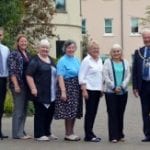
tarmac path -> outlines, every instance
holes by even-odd
[[[82,140],[78,142],[72,142],[64,141],[64,121],[62,120],[54,120],[52,124],[52,132],[60,138],[56,141],[40,142],[35,141],[34,139],[24,140],[17,140],[11,139],[11,118],[3,118],[3,132],[7,135],[9,135],[9,139],[0,140],[0,150],[93,150],[146,150],[150,150],[150,142],[144,143],[140,142],[144,137],[142,130],[142,123],[141,110],[140,103],[139,99],[135,98],[132,93],[131,86],[130,88],[128,101],[125,114],[125,120],[124,131],[126,136],[125,137],[126,141],[124,142],[112,143],[108,142],[107,121],[107,115],[106,111],[105,98],[103,97],[100,102],[98,114],[95,123],[94,130],[97,135],[98,136],[102,138],[102,141],[98,143],[86,142],[83,141],[84,136],[83,127],[83,118],[80,120],[76,120],[75,133],[80,136],[81,136]],[[28,117],[27,120],[26,126],[26,130],[28,134],[33,135],[33,117]]]

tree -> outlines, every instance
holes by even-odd
[[[146,9],[145,13],[145,17],[140,19],[143,21],[141,23],[143,26],[150,27],[150,6],[147,6]]]
[[[83,36],[82,34],[82,58],[84,58],[87,54],[89,41],[89,35],[88,34],[84,34]]]
[[[5,39],[4,43],[8,45],[10,47],[12,47],[15,38],[18,33],[18,28],[21,21],[22,13],[23,12],[22,1],[18,0],[1,0],[0,3],[0,26],[3,26],[4,27],[6,32],[5,33]]]
[[[30,42],[32,47],[35,48],[35,44],[44,36],[48,37],[53,36],[54,36],[52,32],[53,26],[51,23],[53,17],[54,11],[55,13],[54,5],[54,1],[52,0],[23,0],[24,10],[24,14],[21,22],[20,31],[22,33],[26,33],[24,34],[29,35],[28,38],[28,39]]]
[[[27,35],[30,45],[34,50],[35,46],[35,45],[43,35],[48,36],[46,37],[54,36],[52,32],[53,26],[51,23],[55,10],[54,7],[54,1],[52,0],[5,0],[1,0],[0,3],[0,26],[4,27],[6,31],[5,37],[5,42],[8,46],[12,47],[15,39],[18,33],[23,33]]]

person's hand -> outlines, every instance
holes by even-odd
[[[15,86],[14,89],[16,93],[20,93],[21,92],[21,88],[19,86]]]
[[[114,91],[117,95],[118,94],[121,92],[121,88],[120,87],[116,87]]]
[[[133,93],[135,97],[139,97],[139,93],[137,89],[133,89]]]
[[[66,91],[61,91],[61,100],[66,101],[67,101],[67,98]]]
[[[85,99],[88,99],[88,93],[86,89],[84,89],[83,91],[82,89],[82,94]]]
[[[35,88],[33,89],[31,89],[31,94],[35,96],[36,98],[38,91],[37,93],[37,89]]]

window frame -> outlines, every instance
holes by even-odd
[[[86,28],[87,30],[86,25],[86,18],[82,18],[82,34],[86,34],[87,32],[87,31]],[[84,25],[83,27],[83,23],[84,21]]]
[[[113,36],[113,18],[104,18],[104,36]],[[106,20],[110,20],[111,22],[111,26],[106,26]],[[106,28],[110,28],[111,32],[109,33],[106,32]]]
[[[65,1],[63,3],[63,7],[64,5],[63,9],[61,9],[57,8],[57,1],[61,1],[59,0],[55,0],[55,8],[57,13],[66,13],[66,0],[62,0]]]
[[[130,22],[130,35],[140,35],[139,30],[139,26],[140,22],[139,24],[139,18],[137,17],[131,17]],[[133,22],[136,18],[137,22],[137,26],[133,26]],[[133,32],[133,28],[138,28],[137,29],[139,31],[135,32],[137,31]],[[136,29],[135,29],[135,30],[136,30]]]

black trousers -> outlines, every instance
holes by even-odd
[[[143,131],[145,136],[149,138],[150,138],[150,82],[143,81],[142,84],[141,92],[140,93],[140,97],[142,110],[143,126]]]
[[[3,77],[0,77],[0,136],[2,133],[2,118],[4,110],[4,103],[6,95],[6,90],[7,78]]]
[[[114,139],[118,140],[124,137],[123,129],[124,119],[124,114],[127,102],[128,93],[126,93],[122,95],[117,95],[113,93],[106,93],[105,95],[107,108],[108,118],[108,127],[109,139],[110,141]]]
[[[94,91],[88,90],[88,95],[89,95],[88,99],[85,100],[85,104],[86,110],[84,119],[84,123],[85,139],[88,140],[89,140],[96,136],[93,131],[93,127],[96,116],[99,103],[100,99],[101,93],[100,91]]]
[[[51,103],[49,108],[47,109],[42,103],[34,102],[35,111],[34,118],[34,137],[37,138],[41,137],[42,136],[49,136],[51,133],[51,125],[54,113],[55,103],[56,102],[53,102]]]

